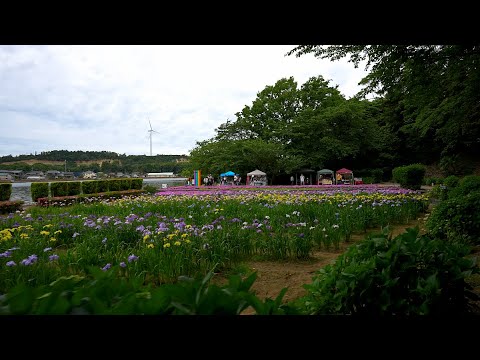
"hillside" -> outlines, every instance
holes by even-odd
[[[2,165],[25,164],[30,165],[39,164],[52,165],[56,165],[63,166],[65,163],[65,161],[43,160],[32,159],[28,160],[24,160],[4,162],[0,162],[0,166]],[[121,160],[101,159],[99,160],[84,160],[74,161],[75,164],[80,165],[85,165],[96,164],[101,166],[103,164],[102,163],[106,162],[110,163],[114,161],[119,161],[121,165]]]
[[[0,170],[19,170],[28,171],[37,170],[42,171],[53,170],[78,172],[90,170],[97,172],[120,172],[129,173],[136,172],[140,173],[155,172],[168,172],[181,173],[188,165],[189,156],[185,155],[157,155],[153,156],[139,155],[128,155],[109,152],[104,151],[100,152],[94,151],[73,151],[59,150],[35,154],[12,156],[11,155],[0,157]]]

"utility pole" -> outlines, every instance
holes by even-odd
[[[65,173],[67,170],[67,161],[65,158]]]

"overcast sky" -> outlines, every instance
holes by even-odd
[[[152,136],[152,154],[189,154],[197,142],[213,137],[217,127],[228,119],[235,120],[235,114],[254,101],[258,92],[282,78],[293,76],[299,87],[311,77],[320,75],[331,80],[330,85],[338,85],[342,94],[349,98],[360,90],[358,83],[366,74],[362,66],[356,69],[345,61],[318,60],[312,55],[296,56],[284,56],[294,45],[167,46],[163,45],[150,46],[79,46],[7,46],[0,46],[0,156],[28,154],[54,150],[112,151],[120,154],[135,155],[150,155],[149,121],[156,132]]]

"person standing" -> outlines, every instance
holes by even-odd
[[[292,174],[290,178],[291,185],[294,185],[294,178]]]
[[[303,174],[303,172],[300,176],[300,185],[305,185],[305,178]]]

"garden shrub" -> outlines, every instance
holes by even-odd
[[[449,193],[449,197],[457,197],[464,196],[473,192],[478,191],[480,190],[480,176],[471,175],[467,176],[466,176],[459,181],[458,186],[453,189]]]
[[[447,188],[452,189],[458,186],[460,178],[454,175],[451,175],[445,178],[443,183]]]
[[[435,185],[432,189],[431,193],[432,197],[437,199],[440,200],[445,200],[448,198],[449,194],[452,190],[453,189],[457,187],[459,183],[459,179],[456,175],[451,175],[444,179],[443,184],[439,185]]]
[[[68,182],[67,192],[67,196],[72,196],[81,194],[82,189],[81,182],[79,181],[70,181],[72,182]]]
[[[412,164],[412,165],[396,167],[392,171],[394,181],[399,183],[402,187],[414,190],[419,190],[422,184],[423,184],[423,180],[426,169],[424,165],[418,164]]]
[[[368,177],[363,177],[362,179],[364,184],[371,184],[375,183],[375,179],[372,177],[370,177],[366,176]]]
[[[90,181],[83,181],[82,184],[82,190],[83,194],[94,194],[98,192],[97,189],[98,181],[92,180]]]
[[[438,177],[426,177],[424,180],[424,185],[430,186],[434,185],[438,185],[443,184],[444,180],[444,178]]]
[[[107,180],[100,180],[98,181],[97,182],[97,192],[101,193],[104,192],[108,192],[109,190],[109,181]]]
[[[461,194],[461,186],[451,191],[448,198],[434,207],[431,214],[428,219],[426,224],[427,228],[432,235],[441,239],[456,241],[465,241],[480,244],[480,189],[466,194]],[[458,190],[459,196],[452,196]]]
[[[158,188],[153,185],[149,184],[148,184],[143,187],[143,190],[150,194],[153,194],[159,191]]]
[[[131,189],[137,190],[141,190],[143,185],[143,179],[139,178],[135,178],[131,179]]]
[[[52,197],[67,196],[68,194],[68,182],[52,182],[50,185],[50,189],[51,195]]]
[[[383,178],[384,170],[380,168],[376,168],[374,169],[368,169],[358,170],[354,172],[354,173],[356,177],[360,177],[362,178],[364,183],[367,184],[364,179],[368,179],[368,184],[377,183],[378,183],[382,182]]]
[[[430,191],[430,197],[437,200],[444,200],[448,197],[448,193],[447,188],[445,185],[434,185]]]
[[[121,179],[120,182],[120,190],[130,190],[131,188],[131,179]]]
[[[109,180],[109,191],[118,191],[122,190],[122,179],[111,179],[113,180]]]
[[[33,201],[35,202],[40,198],[48,198],[49,194],[49,183],[45,182],[41,182],[37,183],[36,182],[31,184],[31,196]]]
[[[373,177],[373,183],[378,183],[382,182],[383,175],[384,171],[382,169],[378,168],[374,169],[372,169],[370,173],[370,176]]]
[[[11,195],[12,189],[12,184],[10,183],[0,183],[0,201],[9,201]]]
[[[468,298],[478,298],[472,291],[471,287],[464,279],[470,275],[479,271],[474,259],[464,257],[470,253],[470,247],[460,243],[452,243],[430,238],[425,235],[419,236],[419,228],[408,228],[406,232],[393,238],[387,236],[387,232],[370,236],[357,245],[352,246],[331,265],[319,270],[311,284],[305,286],[308,292],[306,296],[296,301],[296,306],[303,307],[306,314],[361,314],[373,316],[394,315],[398,316],[464,314],[472,312],[475,308]]]

